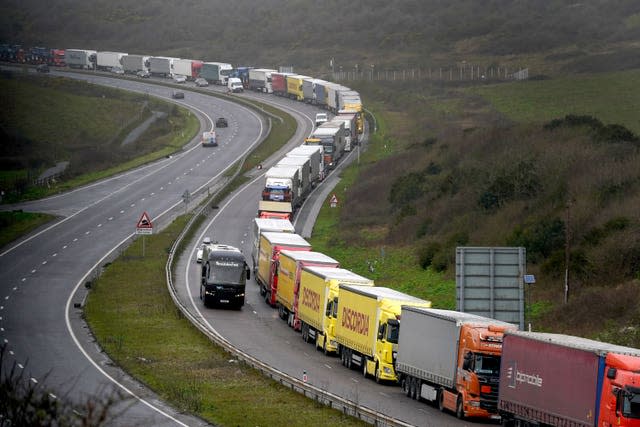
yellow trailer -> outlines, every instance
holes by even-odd
[[[300,279],[303,267],[308,266],[321,266],[333,268],[338,268],[340,262],[322,253],[310,251],[298,251],[282,250],[280,254],[278,269],[278,283],[276,299],[280,317],[296,330],[300,330],[300,321],[297,315],[297,311]]]
[[[357,285],[353,287],[374,287],[374,281],[356,274],[346,269],[314,266],[304,266],[301,271],[299,290],[298,315],[301,322],[302,337],[307,342],[314,342],[317,348],[322,348],[325,354],[336,352],[337,348],[335,337],[335,328],[338,293],[339,287],[345,284]]]
[[[297,234],[293,233],[273,232],[261,232],[258,250],[258,269],[255,278],[266,301],[270,305],[275,306],[275,297],[277,293],[277,264],[280,251],[287,249],[298,251],[311,251],[311,246],[307,241]]]
[[[340,285],[338,307],[335,335],[342,363],[345,367],[351,368],[358,366],[365,376],[374,375],[376,382],[385,381],[397,382],[398,378],[395,369],[395,359],[397,355],[401,308],[402,306],[431,308],[431,302],[420,299],[389,288],[379,287],[367,288],[355,287],[348,285]]]
[[[287,88],[287,94],[289,97],[298,101],[302,101],[304,99],[303,86],[303,79],[310,79],[311,77],[294,74],[286,76]]]

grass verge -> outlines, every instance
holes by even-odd
[[[302,419],[307,426],[324,426],[328,425],[351,426],[364,424],[339,412],[320,405],[264,377],[257,371],[240,362],[213,344],[184,318],[167,293],[164,271],[168,250],[189,219],[182,215],[162,233],[146,237],[144,258],[142,255],[142,240],[138,239],[115,261],[107,267],[102,275],[94,282],[85,307],[86,318],[103,348],[118,365],[143,382],[178,409],[196,414],[212,423],[223,425],[269,426],[282,424],[298,425]]]
[[[20,237],[27,234],[33,230],[55,218],[54,216],[40,213],[32,213],[20,211],[13,211],[9,212],[0,212],[0,248],[1,248]]]

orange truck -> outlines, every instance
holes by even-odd
[[[335,353],[338,347],[335,337],[336,323],[336,315],[338,308],[338,292],[344,284],[358,285],[354,288],[365,288],[374,286],[373,280],[364,277],[345,269],[328,267],[312,266],[304,266],[301,272],[299,290],[298,314],[301,324],[302,339],[308,342],[312,342],[326,354]]]
[[[500,419],[497,411],[500,365],[504,332],[518,330],[516,325],[463,312],[403,306],[401,314],[402,327],[400,332],[396,367],[400,382],[406,395],[414,399],[423,399],[437,403],[441,411],[447,409],[456,413],[459,418],[472,417],[491,419]]]
[[[284,250],[280,252],[278,271],[278,285],[276,298],[276,302],[279,312],[280,317],[288,323],[294,330],[299,331],[301,323],[298,314],[298,303],[300,280],[303,267],[310,266],[323,266],[333,268],[339,267],[339,261],[319,252],[307,251],[296,251]]]
[[[275,307],[278,282],[278,268],[280,252],[286,249],[297,251],[311,251],[311,246],[307,241],[297,234],[293,233],[271,232],[261,232],[258,247],[258,266],[255,278],[260,287],[260,291],[268,304]]]
[[[409,306],[430,307],[432,303],[392,289],[383,287],[362,288],[344,284],[340,284],[337,305],[337,310],[335,335],[342,364],[350,369],[357,366],[366,377],[370,375],[378,381],[397,382],[396,365],[396,359],[398,348],[398,335],[400,330],[401,306]],[[424,337],[417,337],[419,341]]]

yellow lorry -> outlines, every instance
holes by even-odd
[[[295,74],[286,76],[287,90],[287,96],[298,101],[302,101],[304,99],[303,86],[303,81],[306,79],[311,79],[311,77],[300,75]]]
[[[364,277],[345,269],[339,268],[312,266],[304,266],[300,278],[298,309],[298,315],[301,322],[302,338],[307,342],[314,342],[317,348],[321,348],[325,354],[337,352],[337,344],[335,340],[336,318],[338,291],[342,285],[349,284],[356,288],[367,288],[375,286],[373,280]]]
[[[431,308],[431,302],[420,299],[389,288],[381,287],[364,288],[347,285],[340,285],[335,335],[342,364],[350,369],[359,367],[365,377],[372,374],[377,382],[386,381],[397,382],[398,378],[395,368],[395,360],[397,355],[401,308],[402,306]]]
[[[260,287],[260,291],[269,305],[275,306],[278,282],[277,284],[278,276],[277,271],[279,256],[281,251],[287,249],[297,251],[311,251],[311,246],[307,241],[297,234],[293,233],[277,232],[261,232],[258,247],[258,266],[257,273],[255,277],[256,281]]]
[[[322,266],[336,268],[340,266],[338,261],[320,252],[306,251],[298,251],[282,250],[280,254],[278,269],[278,283],[276,301],[280,317],[288,323],[294,330],[299,331],[301,323],[298,316],[298,300],[300,279],[303,267],[308,266]]]

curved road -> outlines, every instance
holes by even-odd
[[[84,403],[89,396],[104,396],[113,392],[113,384],[106,375],[122,380],[125,394],[137,396],[125,402],[118,410],[130,407],[116,422],[123,425],[201,425],[201,420],[179,414],[166,407],[139,385],[121,376],[97,350],[81,321],[81,310],[74,306],[82,303],[82,294],[71,297],[75,288],[82,289],[88,273],[92,276],[107,259],[105,255],[134,237],[135,226],[143,211],[147,211],[156,227],[169,223],[175,211],[183,211],[182,196],[186,190],[193,194],[214,190],[220,181],[223,170],[247,152],[263,138],[267,126],[255,112],[228,101],[188,92],[184,101],[197,110],[204,129],[211,129],[211,119],[222,115],[229,120],[229,127],[219,130],[219,147],[203,148],[195,139],[178,154],[113,178],[47,199],[23,204],[17,207],[24,210],[52,213],[63,217],[0,252],[0,338],[7,348],[4,369],[10,369],[14,364],[34,383],[43,382],[56,393]],[[74,77],[169,98],[171,89],[137,81],[115,80],[93,75],[78,75]],[[98,362],[90,362],[84,352],[93,354]],[[2,206],[10,210],[16,206]]]

